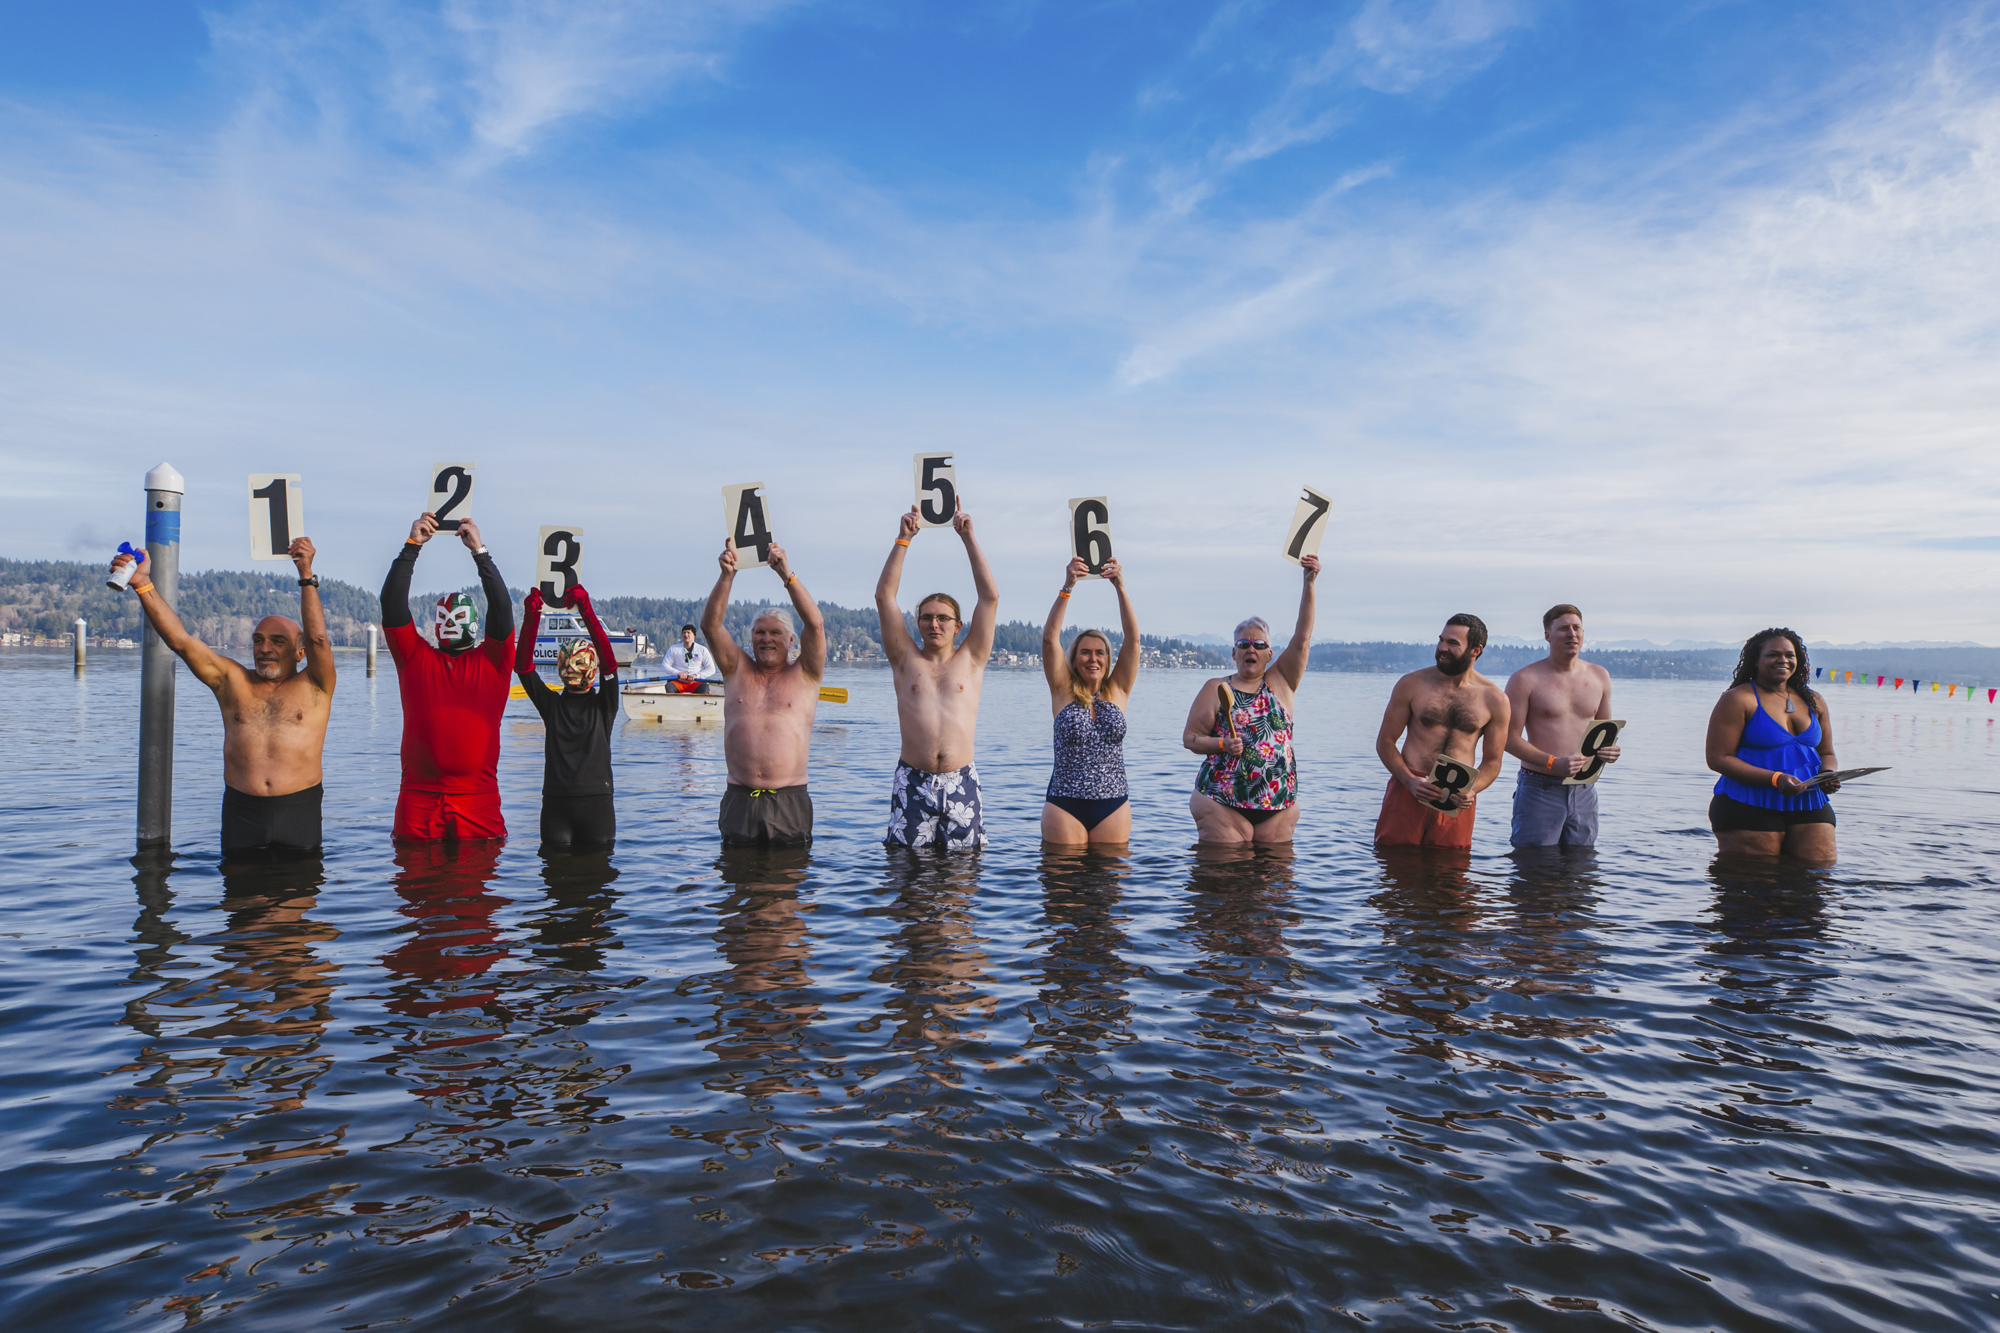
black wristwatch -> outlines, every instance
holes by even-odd
[[[298,580],[299,585],[302,589],[307,587],[318,588],[321,581],[318,575],[302,578]]]

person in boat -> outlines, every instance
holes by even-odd
[[[792,658],[795,636],[791,619],[783,610],[766,609],[751,622],[749,654],[735,643],[724,621],[738,562],[734,543],[725,539],[718,579],[703,610],[702,622],[724,684],[724,747],[728,781],[717,820],[724,846],[803,846],[813,838],[813,808],[808,789],[808,765],[811,733],[826,662],[824,619],[779,544],[768,546],[768,566],[781,580],[804,631],[796,636],[797,658]]]
[[[336,672],[313,564],[316,548],[302,536],[288,548],[300,581],[300,620],[274,615],[259,620],[252,633],[253,665],[249,667],[215,652],[189,632],[150,581],[148,557],[141,551],[130,586],[157,635],[214,694],[222,712],[224,786],[220,838],[223,857],[303,858],[317,853],[322,845],[323,753]],[[135,561],[122,552],[112,561],[114,571]]]
[[[469,593],[442,594],[433,607],[435,647],[416,631],[409,605],[409,590],[418,554],[439,529],[436,516],[426,511],[412,525],[409,538],[392,565],[381,591],[382,627],[397,673],[403,723],[400,784],[392,835],[399,841],[476,840],[506,837],[497,777],[500,726],[509,696],[515,652],[512,598],[472,519],[460,519],[457,536],[472,555],[488,605],[483,641],[477,608]]]
[[[1707,733],[1706,763],[1718,775],[1709,809],[1711,826],[1722,854],[1791,858],[1828,865],[1836,858],[1835,815],[1826,795],[1839,788],[1836,782],[1808,785],[1819,772],[1837,770],[1827,706],[1822,696],[1810,688],[1811,670],[1804,640],[1789,628],[1769,628],[1749,638],[1743,648],[1730,685],[1713,709]]]
[[[899,533],[885,562],[875,594],[884,651],[890,663],[896,690],[901,747],[892,787],[889,823],[883,840],[891,846],[975,850],[986,843],[974,745],[983,674],[992,649],[997,611],[997,587],[990,567],[974,536],[972,519],[960,506],[951,526],[965,544],[977,597],[973,616],[960,641],[961,611],[957,600],[944,592],[923,596],[916,608],[917,644],[910,639],[897,596],[908,546],[921,529],[916,506],[901,516]]]
[[[1508,752],[1519,761],[1510,833],[1512,846],[1594,846],[1599,832],[1598,786],[1563,784],[1591,763],[1580,748],[1596,720],[1611,718],[1612,681],[1605,667],[1580,659],[1584,640],[1581,611],[1572,604],[1557,604],[1543,615],[1548,655],[1509,674],[1505,687],[1510,709]],[[1597,754],[1607,764],[1618,761],[1620,746],[1606,745]]]
[[[665,662],[666,670],[674,674],[673,686],[681,693],[708,694],[710,683],[724,679],[712,655],[697,640],[695,625],[683,625],[680,642],[669,649]]]
[[[573,611],[586,625],[590,638],[565,638],[558,642],[556,666],[562,689],[552,689],[539,675],[533,657],[544,600],[539,587],[527,593],[515,662],[516,674],[545,726],[545,758],[540,829],[543,848],[568,848],[611,844],[616,831],[610,751],[611,732],[620,707],[618,669],[612,646],[585,589],[579,584],[554,606]]]
[[[1438,638],[1433,665],[1400,677],[1385,708],[1376,743],[1378,757],[1390,775],[1373,837],[1376,846],[1470,847],[1478,794],[1500,776],[1511,714],[1507,693],[1475,668],[1489,637],[1484,622],[1477,616],[1462,612],[1449,618]],[[1474,772],[1468,788],[1448,793],[1431,778],[1440,755],[1457,760]],[[1448,802],[1451,811],[1437,810],[1431,802]]]
[[[1088,575],[1088,564],[1073,557],[1044,626],[1041,651],[1054,717],[1054,765],[1041,817],[1042,839],[1049,844],[1129,843],[1131,814],[1122,747],[1127,728],[1125,712],[1140,667],[1141,649],[1136,617],[1117,559],[1106,560],[1101,574],[1117,592],[1123,638],[1115,659],[1107,636],[1098,629],[1081,630],[1065,655],[1060,640],[1068,602],[1079,579]]]
[[[1184,748],[1204,756],[1189,803],[1200,843],[1290,843],[1298,818],[1296,763],[1292,743],[1294,697],[1307,667],[1316,610],[1315,583],[1321,564],[1315,555],[1302,559],[1303,583],[1297,620],[1290,643],[1274,657],[1269,623],[1257,616],[1236,625],[1232,655],[1237,668],[1232,675],[1205,681],[1188,714],[1183,735]]]

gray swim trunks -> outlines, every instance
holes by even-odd
[[[1594,846],[1598,832],[1598,803],[1596,786],[1565,786],[1560,779],[1523,768],[1519,770],[1513,801],[1511,842],[1514,847],[1539,846]]]

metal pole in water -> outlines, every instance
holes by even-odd
[[[367,626],[367,643],[366,672],[367,676],[372,678],[376,675],[377,661],[378,627],[371,622]]]
[[[165,849],[171,846],[172,770],[176,657],[149,624],[144,627],[140,718],[137,838],[140,849]],[[152,584],[170,607],[177,602],[178,565],[183,476],[165,461],[146,474],[146,547]]]
[[[82,671],[86,665],[86,645],[87,621],[80,616],[74,623],[74,666],[77,671]]]

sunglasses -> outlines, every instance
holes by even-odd
[[[1260,639],[1238,639],[1235,643],[1236,648],[1241,649],[1264,651],[1269,649],[1268,641]]]

